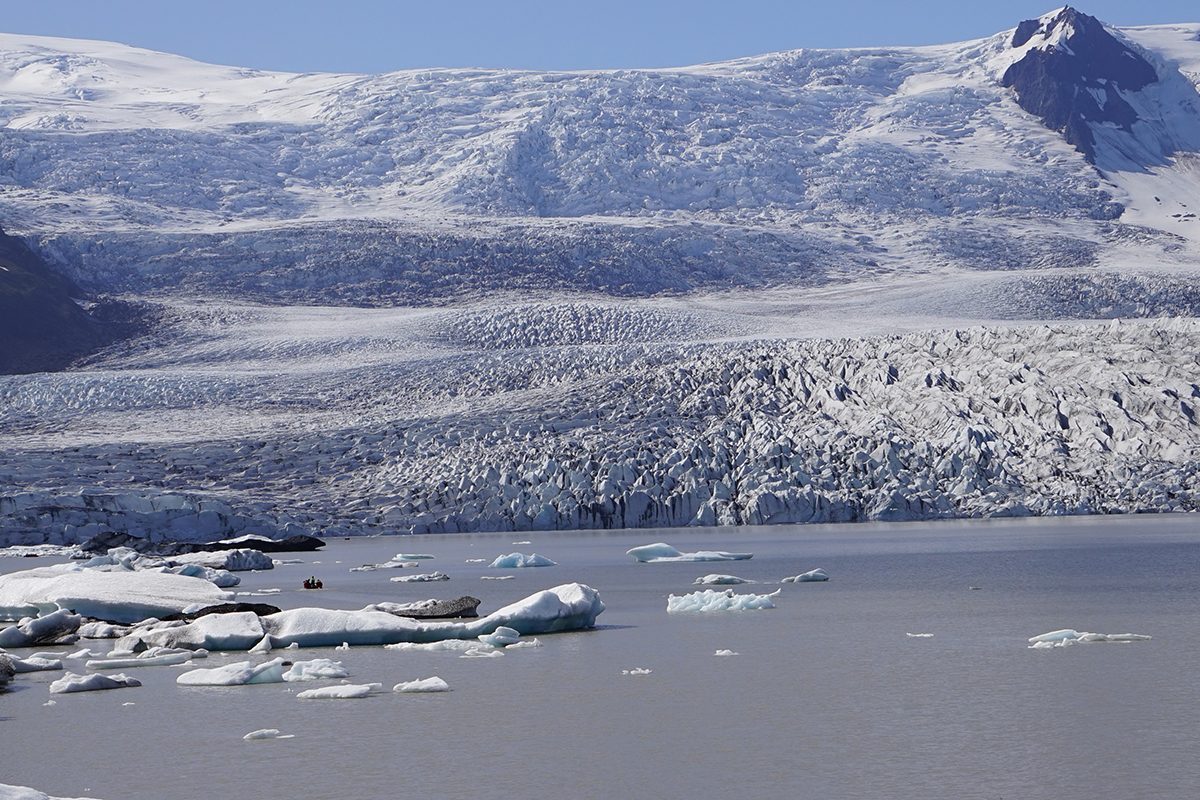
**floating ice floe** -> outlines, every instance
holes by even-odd
[[[0,800],[94,800],[91,798],[66,798],[50,796],[44,793],[30,788],[0,783]],[[51,705],[55,701],[49,701],[46,705]]]
[[[735,656],[741,655],[739,653],[734,651],[730,649],[719,649],[715,651],[714,656],[722,657]]]
[[[382,690],[382,684],[378,683],[354,685],[349,684],[344,685],[324,687],[302,691],[295,696],[299,699],[354,699],[363,698]]]
[[[34,569],[0,576],[0,619],[15,619],[67,609],[86,617],[112,623],[131,623],[181,612],[190,607],[203,607],[232,601],[233,595],[200,578],[153,571],[109,571],[82,568],[78,565],[66,564]]]
[[[114,657],[88,660],[85,664],[89,669],[120,669],[153,666],[170,666],[184,664],[196,657],[196,651],[183,650],[172,648],[152,648],[129,658]]]
[[[279,658],[258,664],[248,661],[238,662],[215,668],[193,670],[179,675],[176,680],[179,685],[200,686],[232,686],[347,678],[349,674],[340,662],[327,659],[316,659],[292,663]]]
[[[754,582],[733,575],[715,574],[710,574],[695,579],[692,585],[736,585],[750,583]]]
[[[448,575],[440,571],[436,571],[432,573],[428,573],[398,576],[390,578],[391,582],[409,583],[410,582],[429,582],[446,581],[450,579]]]
[[[605,607],[595,589],[573,582],[541,591],[482,617],[468,620],[420,620],[369,609],[354,611],[313,608],[292,609],[260,617],[250,612],[206,615],[188,623],[152,623],[135,628],[116,643],[123,649],[150,646],[201,648],[209,650],[244,650],[262,643],[266,635],[271,646],[333,647],[345,642],[355,646],[393,644],[401,642],[432,642],[447,639],[471,639],[494,632],[501,626],[512,628],[523,636],[591,628]]]
[[[1045,649],[1087,643],[1127,643],[1151,640],[1152,636],[1132,633],[1110,634],[1083,632],[1072,629],[1062,629],[1032,637],[1028,639],[1030,649]]]
[[[424,693],[445,692],[450,691],[450,686],[446,681],[436,676],[429,678],[397,683],[393,688],[393,691],[399,693]]]
[[[654,670],[647,668],[634,668],[622,670],[622,675],[633,676],[642,676],[651,674]]]
[[[262,740],[287,739],[295,738],[295,734],[282,734],[279,729],[261,729],[251,732],[243,736],[243,740],[251,741]]]
[[[933,638],[935,634],[931,633],[912,633],[906,632],[906,638]]]
[[[537,553],[525,554],[515,552],[505,555],[499,556],[491,563],[490,567],[503,569],[557,566],[555,562],[544,556]]]
[[[142,686],[141,682],[134,678],[120,673],[110,675],[98,674],[82,675],[69,672],[49,685],[49,692],[54,693],[71,693],[104,690]]]
[[[474,558],[472,559],[466,559],[464,563],[470,564],[483,563],[487,563],[487,558]]]
[[[436,652],[462,652],[479,648],[477,641],[471,640],[448,639],[446,640],[424,643],[403,642],[394,644],[385,645],[383,649],[403,651]]]
[[[781,582],[786,583],[817,582],[822,582],[830,580],[828,575],[822,568],[817,568],[795,576],[783,578]]]
[[[504,581],[511,580],[515,579],[515,576],[511,575],[496,576],[484,575],[485,576],[480,576],[480,580],[491,581]]]
[[[400,553],[393,556],[393,561],[409,561],[434,559],[435,555],[422,553],[412,554]]]
[[[39,617],[25,617],[16,625],[0,630],[0,647],[13,648],[33,647],[73,643],[79,639],[78,630],[82,622],[82,617],[64,609],[60,609]]]
[[[641,563],[684,562],[701,562],[747,560],[753,557],[753,553],[737,553],[721,551],[712,551],[682,552],[668,544],[662,542],[631,548],[625,553]]]
[[[517,546],[524,546],[531,545],[533,541],[527,540],[520,541],[515,541],[510,544]]]
[[[11,664],[16,673],[25,673],[39,671],[56,671],[64,669],[62,661],[56,658],[50,658],[36,654],[23,659],[11,658]]]
[[[520,633],[512,628],[501,626],[491,633],[477,637],[479,641],[484,643],[493,647],[504,647],[515,644],[519,641]]]
[[[419,566],[419,562],[407,560],[391,560],[391,561],[375,564],[368,564],[357,567],[351,568],[349,572],[365,572],[388,569],[400,569],[413,568]]]
[[[778,595],[781,589],[769,594],[758,595],[752,594],[736,594],[731,590],[720,591],[705,590],[680,596],[668,595],[667,613],[704,613],[769,609],[776,607],[772,599]]]
[[[460,658],[492,658],[501,657],[505,654],[503,649],[489,646],[481,646],[477,645],[461,653]]]

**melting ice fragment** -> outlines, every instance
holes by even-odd
[[[731,575],[719,574],[711,574],[696,578],[692,585],[737,585],[741,584],[752,583],[752,581]]]
[[[500,556],[491,563],[490,568],[505,569],[535,567],[544,567],[557,566],[555,562],[544,556],[536,553],[527,555],[516,552]]]
[[[714,656],[736,656],[741,654],[729,649],[719,649],[715,651]]]
[[[721,551],[700,551],[688,553],[682,552],[668,544],[662,542],[631,548],[625,553],[641,563],[680,562],[697,562],[747,560],[753,557],[753,553],[736,553]]]
[[[1029,649],[1045,649],[1057,647],[1065,647],[1085,643],[1127,643],[1150,640],[1152,636],[1132,633],[1110,634],[1083,632],[1072,629],[1061,629],[1029,638]]]
[[[519,641],[520,633],[512,628],[501,626],[492,633],[477,637],[480,642],[495,647],[504,647],[515,644]]]
[[[317,688],[300,692],[295,696],[299,699],[353,699],[364,698],[383,689],[381,683],[372,683],[370,684],[354,685],[350,684]]]
[[[747,594],[735,594],[732,589],[721,592],[712,590],[705,590],[680,596],[671,594],[668,598],[667,613],[705,613],[770,609],[776,607],[772,599],[778,595],[782,590],[763,595]]]
[[[642,676],[651,674],[654,670],[647,668],[634,668],[622,670],[622,675],[633,676]]]
[[[402,583],[415,582],[428,582],[445,581],[450,580],[449,576],[445,573],[438,571],[430,573],[416,574],[399,576],[390,578],[390,582],[398,582]]]
[[[261,729],[246,734],[242,738],[248,741],[276,739],[286,739],[295,738],[294,734],[282,734],[279,729]]]
[[[399,693],[424,693],[443,692],[450,691],[450,686],[446,681],[436,676],[429,678],[397,683],[393,688],[393,691]]]
[[[63,677],[51,683],[48,690],[52,693],[70,693],[103,690],[142,686],[141,682],[134,678],[121,674],[106,675],[100,674],[83,675],[67,672]]]
[[[786,577],[782,579],[781,583],[819,582],[828,581],[830,577],[822,568],[817,568],[792,577]]]

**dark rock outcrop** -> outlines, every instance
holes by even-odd
[[[13,678],[15,674],[15,668],[11,658],[7,653],[0,652],[0,691],[3,691],[7,685]]]
[[[480,599],[469,596],[464,596],[451,600],[435,600],[417,604],[410,604],[396,610],[388,609],[391,613],[408,618],[421,619],[429,619],[471,617],[478,616],[477,608],[482,603]]]
[[[198,618],[214,614],[244,613],[249,612],[261,617],[281,612],[280,608],[268,604],[256,603],[235,602],[208,606],[193,612],[173,614],[161,617],[161,621],[180,621],[191,622]]]
[[[1043,121],[1046,126],[1060,133],[1092,163],[1096,163],[1096,142],[1092,125],[1109,123],[1129,132],[1138,115],[1121,93],[1139,91],[1159,79],[1156,70],[1146,59],[1117,38],[1099,21],[1068,6],[1052,17],[1024,21],[1018,27],[1011,42],[1014,48],[1023,47],[1036,39],[1041,39],[1023,57],[1008,68],[1002,78],[1002,86],[1014,88],[1019,106]]]
[[[57,274],[20,239],[5,234],[0,229],[0,374],[15,374],[58,370],[118,340],[144,331],[148,321],[145,310],[132,304],[115,301],[105,301],[87,310],[76,301],[82,294],[71,281]]]

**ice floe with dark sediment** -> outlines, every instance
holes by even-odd
[[[720,551],[708,551],[682,552],[668,544],[662,542],[635,547],[627,550],[626,554],[643,563],[680,562],[705,562],[747,560],[753,557],[753,553],[739,553]]]

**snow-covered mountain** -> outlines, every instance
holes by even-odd
[[[1197,188],[1192,172],[1200,145],[1200,25],[1115,30],[1067,8],[985,39],[937,47],[797,51],[678,69],[554,73],[456,69],[361,75],[295,75],[215,66],[111,43],[0,35],[0,224],[30,240],[83,287],[102,291],[216,293],[276,301],[394,304],[514,288],[582,290],[627,296],[733,287],[834,285],[889,276],[1059,268],[1178,269],[1195,261]]]

